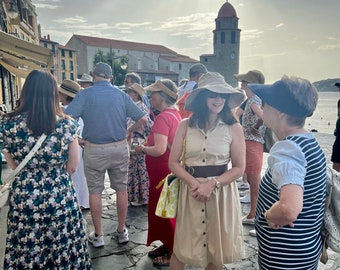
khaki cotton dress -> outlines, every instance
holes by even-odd
[[[192,266],[204,268],[211,262],[222,270],[223,264],[234,262],[244,257],[240,199],[236,183],[235,181],[229,184],[214,190],[208,202],[200,202],[193,198],[187,185],[182,181],[180,185],[178,210],[176,220],[176,224],[174,252],[178,259],[182,262]],[[185,164],[189,166],[220,165],[227,164],[230,160],[231,126],[225,124],[220,121],[214,129],[210,130],[206,133],[201,129],[187,127],[187,138],[186,145]],[[200,182],[209,181],[212,178],[197,178]]]

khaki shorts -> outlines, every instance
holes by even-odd
[[[84,147],[84,169],[88,187],[90,194],[102,194],[104,188],[105,175],[107,171],[110,181],[110,187],[117,191],[123,191],[127,189],[128,174],[129,154],[128,145],[125,139],[124,140],[107,144],[98,144],[86,143]]]

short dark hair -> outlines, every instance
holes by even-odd
[[[126,80],[128,78],[130,79],[132,83],[136,83],[141,84],[141,78],[137,73],[131,72],[132,73],[127,73],[125,76]]]

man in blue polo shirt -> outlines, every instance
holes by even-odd
[[[84,168],[89,191],[90,209],[95,231],[90,233],[89,237],[89,241],[95,247],[101,247],[105,245],[104,240],[101,220],[102,210],[102,204],[101,195],[104,189],[104,183],[105,173],[108,173],[110,181],[110,187],[116,191],[117,201],[118,226],[117,230],[118,234],[118,242],[121,244],[129,242],[128,230],[125,226],[128,205],[127,188],[129,156],[128,144],[126,139],[127,134],[135,131],[147,122],[147,118],[144,114],[136,105],[127,94],[113,86],[110,82],[112,79],[112,70],[109,65],[99,62],[93,71],[93,85],[79,92],[64,112],[76,118],[81,117],[84,122],[84,127],[80,144],[84,146]],[[136,123],[127,130],[127,117],[131,117]]]

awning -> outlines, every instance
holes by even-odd
[[[19,69],[20,68],[16,68],[12,66],[1,60],[0,61],[0,65],[4,67],[5,69],[19,77],[24,78],[26,78],[28,76],[29,72],[30,71]]]
[[[37,45],[30,43],[0,31],[0,58],[1,62],[6,69],[12,73],[18,76],[25,78],[30,71],[34,69],[50,69],[53,64],[53,55],[50,49]],[[6,68],[10,66],[10,68]]]

